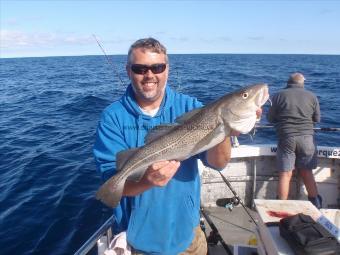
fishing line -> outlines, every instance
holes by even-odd
[[[316,127],[314,128],[313,129],[313,130],[318,131],[323,131],[327,132],[340,131],[340,128],[338,127]],[[272,125],[264,125],[262,126],[255,126],[255,129],[271,129],[275,127]]]
[[[125,86],[125,84],[121,78],[117,70],[114,66],[112,60],[109,58],[104,49],[97,38],[94,34],[92,34],[98,45],[102,51],[104,55],[105,56],[108,63],[112,68],[112,69],[119,79],[119,80],[121,84],[121,85]]]
[[[272,129],[276,128],[272,125],[264,125],[262,126],[256,126],[252,129],[252,133],[248,133],[248,134],[250,137],[251,141],[254,141],[254,138],[256,133],[258,129]],[[316,127],[312,129],[317,132],[329,132],[340,131],[340,128],[336,127]]]

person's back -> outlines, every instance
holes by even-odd
[[[320,121],[320,113],[319,104],[316,96],[311,92],[304,89],[304,82],[300,83],[296,81],[288,82],[287,87],[273,96],[272,101],[272,106],[267,114],[268,121],[274,123],[279,137],[305,135],[313,135],[314,133],[313,129],[314,123]]]
[[[307,190],[309,200],[319,209],[322,205],[322,197],[318,195],[318,191],[312,170],[317,167],[317,152],[313,129],[314,123],[320,121],[320,109],[317,97],[311,92],[304,89],[304,76],[300,73],[293,73],[288,80],[286,88],[273,96],[272,100],[272,104],[267,115],[268,121],[274,123],[278,138],[277,155],[276,153],[277,163],[277,167],[279,171],[278,196],[279,199],[288,199],[289,191],[289,186],[292,175],[294,169],[298,171],[302,178]]]

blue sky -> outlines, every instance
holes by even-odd
[[[82,0],[75,1],[45,0],[36,1],[24,0],[19,1],[0,0],[0,39],[0,57],[57,56],[80,55],[98,55],[102,54],[91,34],[96,34],[108,54],[126,54],[131,43],[140,38],[151,36],[161,41],[168,49],[168,53],[247,53],[340,54],[340,1],[314,0],[305,1],[293,0],[278,1],[274,0],[258,1],[232,1],[228,0],[222,1],[120,1],[108,0],[104,1]]]

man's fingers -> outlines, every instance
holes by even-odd
[[[170,163],[168,162],[170,161],[158,161],[160,162],[156,162],[151,165],[151,169],[155,170],[159,170],[160,169]]]
[[[174,176],[173,175],[177,170],[180,164],[180,162],[176,161],[170,161],[158,170],[159,175],[165,177],[165,178],[170,177]]]
[[[257,120],[259,121],[261,118],[262,112],[262,108],[258,108],[258,110],[256,112]]]
[[[153,185],[160,186],[165,186],[175,174],[180,166],[180,162],[173,160],[171,161],[163,161],[155,163],[150,166],[150,170],[148,174],[148,179]]]
[[[230,136],[239,136],[240,134],[240,132],[235,130],[232,130],[230,134]]]

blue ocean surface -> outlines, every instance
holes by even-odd
[[[123,94],[129,81],[125,72],[126,56],[111,56],[115,70],[107,64],[104,56],[83,56],[79,57],[56,57],[34,58],[0,59],[0,235],[0,254],[73,254],[111,214],[110,210],[94,199],[94,195],[101,183],[100,177],[95,168],[92,152],[96,126],[103,109]],[[168,84],[176,90],[196,97],[206,104],[235,89],[251,84],[263,82],[268,83],[271,95],[283,88],[290,73],[297,71],[304,73],[307,79],[306,86],[318,96],[320,102],[322,117],[319,127],[340,127],[340,103],[339,96],[340,72],[340,56],[296,55],[215,55],[170,55],[170,78]],[[273,129],[258,130],[253,138],[247,135],[239,136],[240,144],[276,143],[276,137]],[[316,137],[319,145],[340,147],[340,132],[317,132]],[[269,105],[263,107],[264,111],[261,125],[268,124],[264,118]]]

